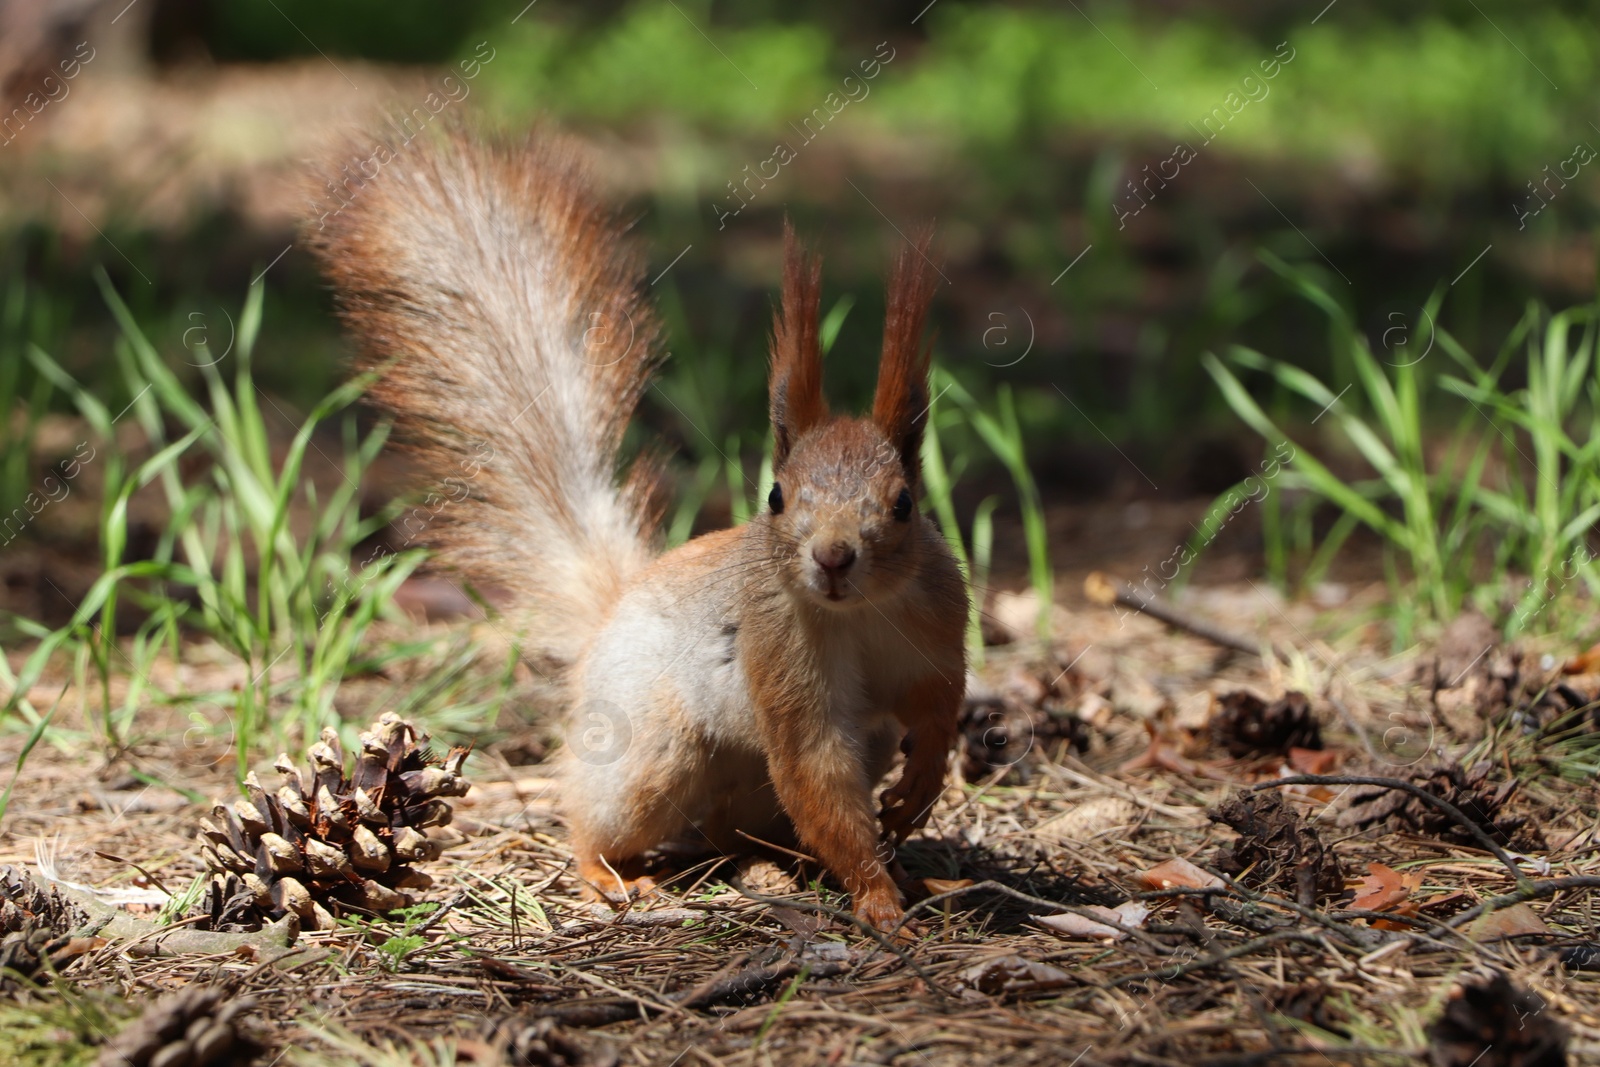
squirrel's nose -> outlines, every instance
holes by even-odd
[[[817,564],[827,572],[834,574],[840,574],[850,567],[856,558],[856,552],[853,546],[844,542],[835,542],[828,545],[817,545],[812,548],[812,554]]]

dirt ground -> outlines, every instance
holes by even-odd
[[[917,903],[909,938],[880,942],[850,923],[815,866],[786,856],[730,858],[694,867],[656,899],[619,911],[581,900],[545,754],[555,728],[528,684],[465,768],[474,788],[454,804],[457,844],[428,866],[438,909],[424,919],[301,933],[287,953],[266,939],[228,952],[171,954],[157,932],[94,946],[67,964],[55,990],[13,994],[12,1009],[75,1005],[66,1024],[17,1028],[0,1061],[59,1063],[63,1026],[90,1046],[155,997],[198,984],[220,984],[239,1006],[231,1024],[269,1051],[302,1062],[451,1062],[427,1042],[455,1034],[455,1062],[587,1063],[1206,1064],[1407,1062],[1535,1064],[1564,1038],[1575,1063],[1600,1055],[1600,981],[1584,962],[1599,957],[1592,891],[1600,885],[1600,793],[1583,767],[1593,666],[1574,649],[1507,649],[1468,617],[1435,646],[1391,656],[1350,623],[1387,595],[1380,586],[1318,592],[1338,610],[1284,599],[1251,579],[1187,589],[1181,607],[1278,645],[1284,658],[1231,651],[1138,614],[1086,602],[1068,571],[1049,649],[1024,639],[992,647],[973,680],[957,773],[928,826],[899,852]],[[140,723],[140,742],[107,763],[67,697],[57,741],[36,747],[18,775],[0,844],[0,861],[76,884],[147,917],[202,872],[194,836],[213,799],[233,800],[231,750],[192,705]],[[366,722],[418,681],[402,667],[346,684],[339,703],[347,718]],[[1026,629],[1033,605],[1021,594],[991,604],[991,629]],[[1269,784],[1303,772],[1385,779],[1389,784]],[[198,646],[185,652],[184,681],[230,668]],[[1464,1023],[1488,1029],[1469,1057],[1449,1043]],[[0,757],[14,764],[23,738],[7,734]],[[1413,793],[1454,798],[1453,816]]]

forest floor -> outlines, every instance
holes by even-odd
[[[1600,1053],[1600,965],[1593,890],[1600,887],[1600,790],[1594,782],[1596,663],[1578,648],[1504,646],[1483,618],[1466,615],[1431,644],[1392,654],[1374,622],[1384,587],[1328,587],[1295,602],[1248,578],[1186,588],[1173,602],[1282,650],[1250,655],[1081,596],[1082,571],[1067,551],[1049,647],[1025,638],[990,647],[969,689],[965,743],[931,823],[898,854],[915,900],[909,938],[881,941],[856,928],[813,864],[783,856],[729,858],[693,868],[656,898],[619,911],[582,900],[546,760],[556,728],[523,674],[492,737],[465,762],[472,790],[453,802],[455,845],[426,867],[435,882],[406,920],[359,919],[279,945],[270,931],[228,948],[180,939],[192,923],[154,925],[166,902],[203,873],[195,834],[214,801],[237,798],[232,750],[191,704],[141,711],[137,742],[108,760],[67,694],[56,729],[23,763],[0,837],[0,863],[69,884],[152,923],[135,935],[56,942],[59,977],[0,995],[1,1063],[89,1063],[116,1029],[166,994],[218,987],[171,1010],[214,1020],[265,1050],[259,1062],[631,1064],[1198,1064],[1432,1062],[1452,1065],[1555,1064],[1563,1041],[1578,1062]],[[365,723],[427,680],[425,656],[346,683],[338,702],[346,719]],[[230,661],[200,643],[150,677],[153,688],[226,689]],[[1034,602],[1020,594],[991,604],[991,629],[1027,632]],[[1097,524],[1126,522],[1125,507],[1079,513],[1077,538],[1108,544]],[[417,623],[406,631],[483,635],[484,623]],[[485,677],[505,668],[486,639],[474,645]],[[1273,785],[1283,775],[1383,779]],[[24,738],[5,734],[0,758],[15,763]],[[40,688],[73,685],[64,672]]]

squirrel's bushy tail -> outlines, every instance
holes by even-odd
[[[526,656],[562,665],[572,662],[630,576],[652,559],[648,468],[639,467],[619,485],[617,447],[657,358],[658,323],[639,291],[641,261],[622,237],[617,220],[595,199],[572,144],[542,135],[514,143],[488,142],[458,131],[380,151],[353,168],[327,213],[308,224],[310,240],[336,290],[342,316],[360,346],[362,367],[381,373],[369,397],[395,415],[401,441],[409,441],[439,487],[438,508],[419,538],[440,548],[445,559],[476,582],[507,589]]]

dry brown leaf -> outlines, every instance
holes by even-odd
[[[1286,762],[1279,771],[1280,777],[1288,777],[1298,774],[1326,775],[1336,771],[1343,758],[1343,753],[1333,749],[1311,749],[1292,747],[1288,750]],[[1282,787],[1287,791],[1321,802],[1331,802],[1337,795],[1325,785],[1296,785]]]
[[[1336,772],[1343,759],[1343,751],[1336,749],[1310,749],[1293,747],[1288,750],[1288,764],[1297,774],[1326,775]]]
[[[1197,733],[1206,729],[1212,718],[1215,697],[1208,691],[1202,690],[1180,697],[1175,703],[1171,721],[1172,725],[1181,730],[1193,733]]]
[[[1073,980],[1069,973],[1057,967],[1028,960],[1015,954],[1011,954],[982,961],[961,972],[961,984],[989,995],[1015,994],[1053,989],[1072,984]]]
[[[1520,936],[1551,933],[1550,929],[1527,903],[1519,903],[1484,914],[1472,922],[1468,930],[1468,936],[1479,942],[1495,941]]]
[[[1368,864],[1368,873],[1362,877],[1355,897],[1349,906],[1354,910],[1387,911],[1406,901],[1421,882],[1421,872],[1406,877],[1383,863],[1372,862]]]
[[[1110,727],[1113,715],[1113,707],[1110,701],[1098,692],[1089,689],[1081,696],[1075,713],[1080,720],[1099,730],[1105,730]]]
[[[1205,888],[1220,887],[1225,884],[1220,878],[1200,868],[1188,860],[1175,857],[1137,874],[1138,881],[1149,889],[1158,890],[1173,888]]]
[[[1374,862],[1368,864],[1368,874],[1361,879],[1356,896],[1350,905],[1351,909],[1388,912],[1399,918],[1413,918],[1419,913],[1421,905],[1411,897],[1420,889],[1424,875],[1420,870],[1403,874],[1383,864]],[[1409,927],[1406,923],[1374,918],[1370,923],[1374,928],[1388,930],[1404,930]]]
[[[1074,912],[1047,916],[1032,916],[1042,925],[1068,938],[1120,940],[1129,936],[1126,930],[1111,926],[1079,913]],[[1085,906],[1082,910],[1126,928],[1141,929],[1150,913],[1148,906],[1136,901],[1127,901],[1113,909],[1095,905]]]
[[[1120,768],[1121,772],[1149,768],[1198,777],[1203,776],[1201,767],[1198,763],[1183,756],[1175,746],[1165,741],[1146,723],[1149,734],[1149,746],[1144,753],[1125,762]]]

